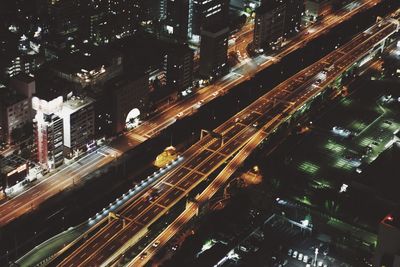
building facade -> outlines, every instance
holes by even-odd
[[[21,74],[11,80],[10,87],[0,86],[0,141],[10,144],[19,140],[14,140],[23,134],[22,131],[29,129],[32,122],[33,114],[31,102],[32,96],[35,92],[35,82],[32,77]]]
[[[143,74],[139,75],[127,75],[119,76],[112,80],[107,85],[107,93],[105,94],[109,102],[110,123],[112,126],[112,134],[120,133],[126,129],[130,129],[138,124],[140,118],[146,116],[149,98],[149,78],[148,74]]]
[[[201,32],[200,57],[200,63],[199,72],[201,76],[207,79],[209,78],[214,79],[224,75],[228,72],[229,68],[227,63],[228,41],[229,31],[229,27],[227,27],[223,25],[213,25],[208,27],[204,27]]]
[[[272,49],[279,48],[282,41],[284,35],[285,11],[285,4],[275,3],[272,5],[264,4],[256,9],[256,13],[254,29],[253,44],[254,49],[258,52],[262,52],[266,49]]]
[[[63,121],[63,134],[64,156],[71,158],[78,152],[86,151],[87,147],[94,137],[95,131],[95,118],[94,101],[87,97],[80,97],[72,96],[63,103],[61,114]]]
[[[192,33],[196,35],[201,35],[201,30],[202,26],[219,24],[227,20],[229,8],[229,1],[225,0],[193,0],[193,8],[192,15],[193,13]]]
[[[192,87],[193,83],[193,63],[194,51],[186,45],[179,45],[173,47],[167,52],[166,59],[166,70],[167,86],[177,93],[181,92],[187,89]]]

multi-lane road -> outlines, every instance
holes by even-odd
[[[63,190],[74,185],[74,183],[78,183],[82,179],[100,168],[115,159],[116,156],[119,156],[119,152],[109,147],[102,147],[86,155],[78,161],[65,166],[61,169],[47,177],[28,189],[15,197],[0,205],[0,225],[4,225],[18,217],[34,209],[46,200]]]
[[[182,114],[182,117],[190,115],[194,112],[202,105],[210,101],[246,80],[250,79],[255,73],[261,71],[275,63],[285,56],[299,48],[315,38],[361,11],[368,9],[383,0],[363,0],[361,4],[351,11],[343,11],[338,15],[334,15],[328,16],[317,25],[314,26],[306,32],[301,33],[286,44],[282,51],[270,57],[261,55],[253,59],[248,58],[244,60],[227,75],[214,84],[200,90],[192,97],[184,100],[172,105],[145,122],[135,129],[114,141],[110,147],[103,147],[102,150],[106,151],[105,155],[92,153],[69,166],[64,167],[53,174],[45,178],[38,184],[8,201],[4,203],[0,206],[0,226],[4,225],[27,212],[35,208],[49,198],[75,183],[79,183],[86,174],[94,172],[100,168],[115,160],[114,156],[118,158],[122,154],[148,139],[154,137],[161,131],[176,121],[178,114]],[[251,40],[251,27],[248,25],[249,29],[245,30],[243,38],[249,43]],[[244,49],[245,45],[240,45],[241,49]]]

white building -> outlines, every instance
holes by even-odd
[[[77,97],[73,96],[64,102],[61,114],[62,119],[63,117],[64,139],[64,151],[66,156],[71,157],[75,153],[86,150],[86,146],[90,141],[93,137],[95,128],[94,123],[95,117],[94,106],[94,102],[92,99],[85,97]]]
[[[46,168],[51,169],[58,167],[62,164],[65,156],[70,158],[78,153],[86,150],[86,146],[91,142],[94,134],[94,121],[95,117],[94,110],[94,102],[91,98],[73,96],[71,92],[64,102],[62,95],[50,101],[43,100],[33,96],[32,103],[33,109],[37,112],[34,121],[34,128],[37,153],[37,159],[40,164]]]

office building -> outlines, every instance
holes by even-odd
[[[256,9],[256,16],[255,21],[253,43],[253,47],[256,52],[262,52],[266,49],[278,49],[282,41],[284,33],[285,13],[285,5],[278,3],[274,3],[270,4],[263,4]]]
[[[33,96],[32,103],[33,108],[36,112],[34,120],[34,129],[36,160],[44,169],[54,169],[62,165],[64,161],[63,150],[63,119],[56,114],[62,111],[63,100],[62,95],[50,101],[43,100]]]
[[[377,246],[375,251],[374,266],[377,267],[400,267],[400,212],[395,212],[395,213],[388,215],[381,221],[379,225]]]
[[[173,37],[178,40],[185,41],[192,37],[192,22],[193,16],[192,12],[193,8],[193,0],[167,0],[167,11],[165,25],[166,32]]]
[[[288,0],[284,1],[280,0],[279,2],[285,4],[285,14],[284,33],[285,37],[289,37],[295,35],[300,31],[302,18],[304,14],[305,10],[304,0]]]
[[[13,79],[8,87],[0,86],[0,141],[5,142],[10,144],[19,141],[20,137],[25,136],[30,136],[30,133],[24,133],[24,131],[29,130],[32,123],[33,113],[31,103],[32,96],[35,92],[35,83],[32,77],[25,75],[19,75]]]
[[[219,77],[227,73],[229,69],[227,62],[228,40],[229,31],[229,27],[224,26],[224,24],[205,26],[201,31],[200,58],[200,63],[199,72],[201,76],[207,79],[214,79]]]
[[[87,150],[87,147],[93,139],[95,132],[95,118],[94,101],[87,97],[71,96],[63,103],[62,110],[60,115],[63,120],[63,133],[64,155],[70,158],[82,152]]]
[[[193,63],[194,51],[186,45],[174,45],[167,51],[166,58],[166,70],[167,86],[173,91],[179,93],[187,89],[192,87],[193,83]]]
[[[311,21],[315,21],[330,13],[332,11],[332,7],[331,0],[306,0],[305,3],[305,16],[307,16],[308,20]]]
[[[192,6],[193,10],[192,12],[193,16],[192,27],[192,33],[196,35],[200,35],[202,27],[208,25],[213,25],[222,23],[228,19],[229,4],[229,0],[194,0]]]
[[[120,133],[126,129],[129,129],[137,125],[139,119],[145,117],[147,113],[149,98],[149,79],[148,74],[139,74],[137,75],[125,75],[119,76],[109,82],[106,86],[107,91],[105,95],[108,102],[108,106],[109,108],[107,113],[110,114],[110,122],[112,129],[112,134]]]
[[[66,57],[61,58],[51,66],[51,72],[60,78],[73,83],[78,87],[82,88],[89,87],[100,87],[109,80],[116,76],[121,74],[123,70],[122,61],[122,55],[111,49],[105,50],[94,48],[89,48],[87,49],[83,49],[79,52],[65,56]]]

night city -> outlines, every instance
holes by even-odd
[[[400,67],[400,0],[0,0],[0,267],[366,267],[400,267],[400,168]]]

